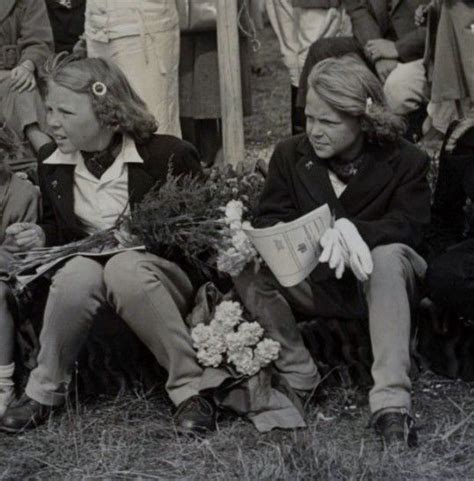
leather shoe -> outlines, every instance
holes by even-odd
[[[211,398],[206,397],[199,395],[194,395],[179,404],[173,416],[173,421],[177,431],[181,434],[204,434],[216,430],[216,414],[217,410],[215,405]]]
[[[385,447],[387,448],[395,446],[406,447],[415,447],[417,444],[417,435],[414,420],[407,413],[390,411],[381,414],[377,416],[373,425],[376,431],[382,438]]]
[[[8,408],[0,422],[0,430],[9,433],[16,433],[31,429],[33,429],[46,422],[52,411],[52,406],[44,405],[32,399],[25,394],[18,400],[19,401]]]

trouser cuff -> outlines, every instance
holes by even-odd
[[[369,396],[370,412],[374,415],[382,411],[386,412],[391,410],[396,411],[401,411],[403,410],[410,414],[412,409],[411,402],[411,397],[409,393],[402,392],[398,394],[388,395],[377,395]]]
[[[321,381],[321,377],[315,365],[313,373],[304,375],[293,373],[284,373],[280,372],[280,374],[288,383],[293,389],[297,390],[306,391],[310,391],[316,388]]]
[[[65,403],[68,392],[66,388],[60,392],[55,391],[53,392],[45,390],[30,377],[30,379],[25,389],[25,392],[27,396],[43,405],[52,406],[59,406]]]
[[[172,391],[168,390],[169,397],[175,406],[177,406],[187,399],[195,395],[199,395],[199,390],[193,386],[188,385],[182,387],[171,390]]]

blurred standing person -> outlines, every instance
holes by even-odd
[[[36,73],[52,50],[53,42],[52,32],[43,0],[1,0],[0,5],[0,125],[3,124],[13,131],[20,140],[28,139],[36,152],[45,144],[51,141],[50,137],[45,133],[45,115],[42,102],[36,88]]]
[[[343,9],[340,0],[266,0],[266,7],[268,16],[273,29],[278,38],[283,61],[289,72],[291,84],[292,128],[292,133],[299,133],[303,131],[303,108],[296,107],[296,99],[302,71],[311,44],[322,38],[351,35],[351,22]]]
[[[46,0],[46,4],[54,38],[54,48],[56,53],[64,51],[71,53],[75,45],[84,31],[84,21],[86,0]]]
[[[470,0],[433,0],[415,20],[420,23],[425,20],[419,16],[427,14],[429,38],[425,58],[431,90],[431,96],[428,108],[429,119],[436,130],[445,134],[452,121],[474,116],[474,3]],[[428,131],[428,124],[424,127]]]
[[[144,101],[158,122],[158,130],[160,134],[168,134],[181,137],[179,117],[178,80],[179,48],[180,43],[179,32],[179,21],[175,0],[91,0],[87,0],[85,18],[85,35],[88,57],[102,57],[111,60],[120,67],[133,87]]]
[[[183,138],[196,146],[204,163],[210,165],[221,160],[222,154],[222,117],[220,93],[217,35],[216,26],[212,26],[206,30],[190,30],[182,29],[181,35],[179,71],[179,93],[181,124],[183,132]],[[252,114],[251,81],[251,39],[247,33],[253,31],[249,19],[248,2],[239,1],[239,51],[241,75],[243,114],[247,116]]]

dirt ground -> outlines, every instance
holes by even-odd
[[[73,399],[43,426],[32,432],[16,436],[0,434],[0,480],[77,480],[81,479],[194,480],[272,480],[437,480],[474,479],[474,427],[473,423],[474,385],[460,381],[444,379],[424,371],[414,383],[413,393],[415,414],[419,428],[420,447],[406,452],[383,452],[378,438],[368,426],[367,394],[364,390],[331,388],[328,399],[319,405],[309,404],[307,411],[308,429],[260,434],[246,421],[229,415],[222,417],[217,432],[205,438],[185,438],[177,436],[170,426],[171,406],[161,385],[151,393],[129,392],[118,396],[95,399]],[[262,47],[255,57],[255,65],[260,67],[259,75],[253,75],[254,115],[246,119],[245,128],[249,159],[268,160],[274,142],[290,134],[289,111],[290,88],[287,74],[279,59],[277,44],[271,30],[267,29],[260,36]]]

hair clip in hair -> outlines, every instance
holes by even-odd
[[[371,109],[373,105],[373,99],[369,96],[368,98],[367,96],[366,102],[365,113],[368,114],[369,114]]]
[[[99,96],[104,96],[107,92],[107,88],[105,84],[103,82],[97,81],[92,84],[92,91],[94,95]]]

